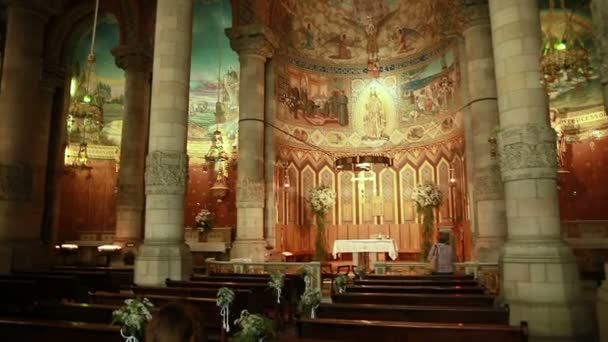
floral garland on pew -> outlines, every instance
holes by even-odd
[[[242,329],[237,332],[231,340],[233,342],[256,342],[263,341],[267,337],[271,337],[275,335],[274,326],[274,322],[269,318],[260,314],[252,314],[247,311],[249,310],[242,310],[240,316],[234,323]]]
[[[231,289],[226,287],[223,287],[218,290],[217,295],[216,304],[220,309],[220,314],[222,318],[222,327],[226,332],[230,332],[229,312],[229,308],[232,304],[235,298],[235,294]]]
[[[270,277],[271,279],[268,283],[269,287],[274,290],[277,298],[277,304],[280,304],[280,299],[282,290],[284,286],[284,277],[285,275],[279,271],[271,273]]]
[[[348,280],[348,276],[341,274],[334,278],[333,285],[334,283],[334,290],[338,292],[339,293],[344,293],[346,289],[346,287]]]
[[[319,306],[321,302],[322,297],[320,289],[310,287],[305,290],[300,299],[300,308],[301,312],[310,312],[310,319],[316,319],[316,311]]]
[[[427,258],[430,251],[434,220],[434,208],[436,208],[442,203],[443,197],[442,192],[435,183],[427,182],[422,184],[418,184],[413,190],[411,197],[416,204],[419,213],[423,215],[422,233],[423,233],[422,243],[420,257],[423,261]]]
[[[149,310],[155,306],[146,298],[135,298],[133,299],[127,299],[124,301],[125,305],[112,313],[113,318],[112,320],[112,324],[120,324],[123,326],[120,331],[121,336],[126,339],[126,342],[139,342],[143,337],[144,325],[153,318]]]

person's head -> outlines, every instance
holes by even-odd
[[[441,243],[445,244],[449,244],[449,240],[450,240],[449,234],[445,232],[440,232],[438,236],[438,242]]]
[[[206,341],[206,336],[198,310],[186,304],[178,303],[170,303],[160,308],[158,312],[154,314],[152,320],[147,324],[145,342],[197,342]]]

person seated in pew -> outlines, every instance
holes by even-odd
[[[428,258],[431,263],[433,258],[437,259],[436,260],[436,267],[432,274],[446,275],[453,274],[453,252],[451,247],[449,244],[449,238],[450,238],[448,233],[440,232],[438,238],[438,242],[434,245],[432,247],[428,254]]]
[[[159,309],[158,313],[153,316],[151,321],[146,325],[145,342],[207,342],[207,335],[202,324],[202,318],[197,309],[187,304],[179,303],[171,303],[163,306]]]

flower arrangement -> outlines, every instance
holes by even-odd
[[[338,293],[342,293],[345,292],[346,286],[348,281],[348,277],[346,275],[342,274],[334,278],[333,285],[334,283],[334,288]]]
[[[195,222],[198,229],[199,227],[199,231],[204,232],[208,232],[212,230],[213,226],[212,227],[213,219],[213,214],[208,210],[204,208],[199,211],[199,212],[195,217]]]
[[[120,332],[123,337],[129,341],[136,342],[143,338],[144,325],[153,318],[149,310],[155,306],[146,298],[136,298],[132,299],[128,299],[124,301],[125,305],[112,313],[113,318],[112,320],[112,324],[121,324],[123,327]]]
[[[315,260],[320,261],[324,261],[327,256],[327,243],[325,237],[325,215],[329,209],[333,207],[335,203],[336,194],[334,190],[324,185],[312,189],[309,193],[307,200],[311,209],[315,215],[316,221],[317,231],[315,243]]]
[[[354,272],[361,280],[368,272],[366,266],[360,265],[354,267]]]
[[[416,203],[419,208],[430,206],[431,207],[438,207],[441,203],[443,198],[443,194],[436,184],[428,182],[424,182],[426,183],[419,184],[414,188],[411,197]]]
[[[260,341],[265,337],[270,337],[274,335],[274,324],[272,320],[265,316],[258,314],[250,314],[247,310],[243,310],[240,315],[240,316],[234,323],[242,329],[235,334],[231,341],[236,342],[256,342]]]
[[[310,205],[312,211],[317,215],[324,215],[328,210],[334,206],[335,202],[336,194],[334,190],[324,185],[317,187],[312,189],[309,193],[307,200]]]
[[[310,318],[314,320],[316,310],[320,304],[322,297],[320,289],[310,287],[305,290],[300,299],[300,308],[301,312],[310,312]]]
[[[427,182],[422,184],[418,184],[414,189],[411,196],[412,200],[416,202],[418,210],[423,216],[422,235],[422,243],[420,257],[423,261],[427,258],[431,247],[431,241],[433,228],[434,214],[433,210],[442,203],[443,195],[440,189],[433,183]]]
[[[226,287],[222,287],[217,291],[216,305],[221,308],[220,315],[222,316],[223,328],[226,332],[230,332],[229,315],[229,308],[232,304],[235,298],[235,294],[231,289]]]
[[[278,271],[276,272],[271,273],[270,277],[271,279],[268,283],[269,287],[275,291],[277,298],[277,304],[280,304],[281,293],[284,286],[284,274]]]
[[[303,278],[303,279],[305,283],[305,288],[307,289],[312,286],[312,271],[310,267],[308,266],[304,266],[298,271],[298,275]]]

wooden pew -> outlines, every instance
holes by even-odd
[[[494,299],[491,295],[469,294],[433,294],[391,293],[351,293],[348,292],[339,294],[337,293],[332,294],[332,302],[337,303],[379,304],[410,305],[447,306],[492,306],[494,303]]]
[[[422,306],[388,305],[368,304],[349,304],[337,303],[331,304],[322,303],[317,310],[317,316],[321,318],[336,318],[347,319],[395,321],[424,322],[449,323],[505,324],[509,324],[509,312],[507,308],[489,307],[456,307]]]
[[[120,336],[120,327],[107,324],[88,323],[39,319],[0,318],[0,335],[3,341],[19,341],[38,342],[61,341],[111,342],[124,342],[124,338]]]
[[[177,302],[184,302],[197,308],[200,312],[203,318],[203,323],[207,331],[210,340],[218,340],[225,341],[227,337],[222,327],[222,322],[220,314],[220,309],[216,304],[216,298],[205,298],[183,297],[173,296],[145,295],[157,308],[167,304]],[[124,305],[124,299],[133,298],[133,294],[121,293],[109,293],[98,292],[90,294],[90,303],[108,305],[118,307]],[[240,316],[240,312],[245,309],[251,310],[243,303],[236,300],[230,308],[230,317],[229,321],[232,328],[234,320]]]
[[[87,293],[86,289],[81,286],[76,277],[67,275],[30,274],[4,274],[0,276],[0,280],[21,281],[26,281],[35,283],[34,288],[30,294],[34,300],[58,300],[62,299],[69,300],[82,300],[86,298]]]
[[[217,299],[217,288],[203,288],[191,287],[187,288],[177,287],[162,287],[140,286],[133,286],[132,290],[135,296],[148,297],[152,295],[176,297],[208,298],[213,299]],[[235,301],[242,303],[245,308],[252,312],[257,312],[262,309],[261,305],[256,299],[251,290],[247,289],[232,289],[235,295]]]
[[[122,289],[126,289],[130,287],[133,283],[134,275],[134,268],[122,268],[106,267],[84,266],[53,266],[50,270],[59,272],[68,273],[73,271],[88,272],[104,272],[108,274],[114,287],[118,287]]]
[[[395,286],[373,285],[356,285],[352,286],[347,286],[345,291],[350,292],[387,293],[423,293],[462,294],[485,294],[485,289],[478,287],[471,287],[449,286],[441,287],[443,286]]]
[[[474,280],[473,275],[391,275],[393,274],[386,275],[372,274],[364,275],[364,279],[375,280]]]
[[[465,280],[443,279],[413,279],[409,280],[391,279],[355,279],[354,282],[355,285],[373,285],[396,286],[459,286],[478,287],[479,283],[474,280]]]
[[[527,330],[522,327],[514,327],[506,325],[491,325],[440,323],[423,323],[365,320],[352,320],[323,318],[311,319],[304,318],[297,321],[298,337],[331,340],[348,341],[419,342],[439,341],[444,342],[527,342]]]
[[[35,281],[30,280],[0,279],[0,304],[0,313],[12,312],[13,311],[18,311],[23,307],[33,305],[37,298],[35,296],[37,290]]]
[[[119,291],[119,287],[118,284],[113,283],[112,279],[109,273],[96,271],[62,271],[40,270],[36,270],[34,271],[15,271],[11,274],[18,276],[36,276],[40,277],[49,276],[68,276],[75,277],[80,287],[84,288],[88,291]]]

